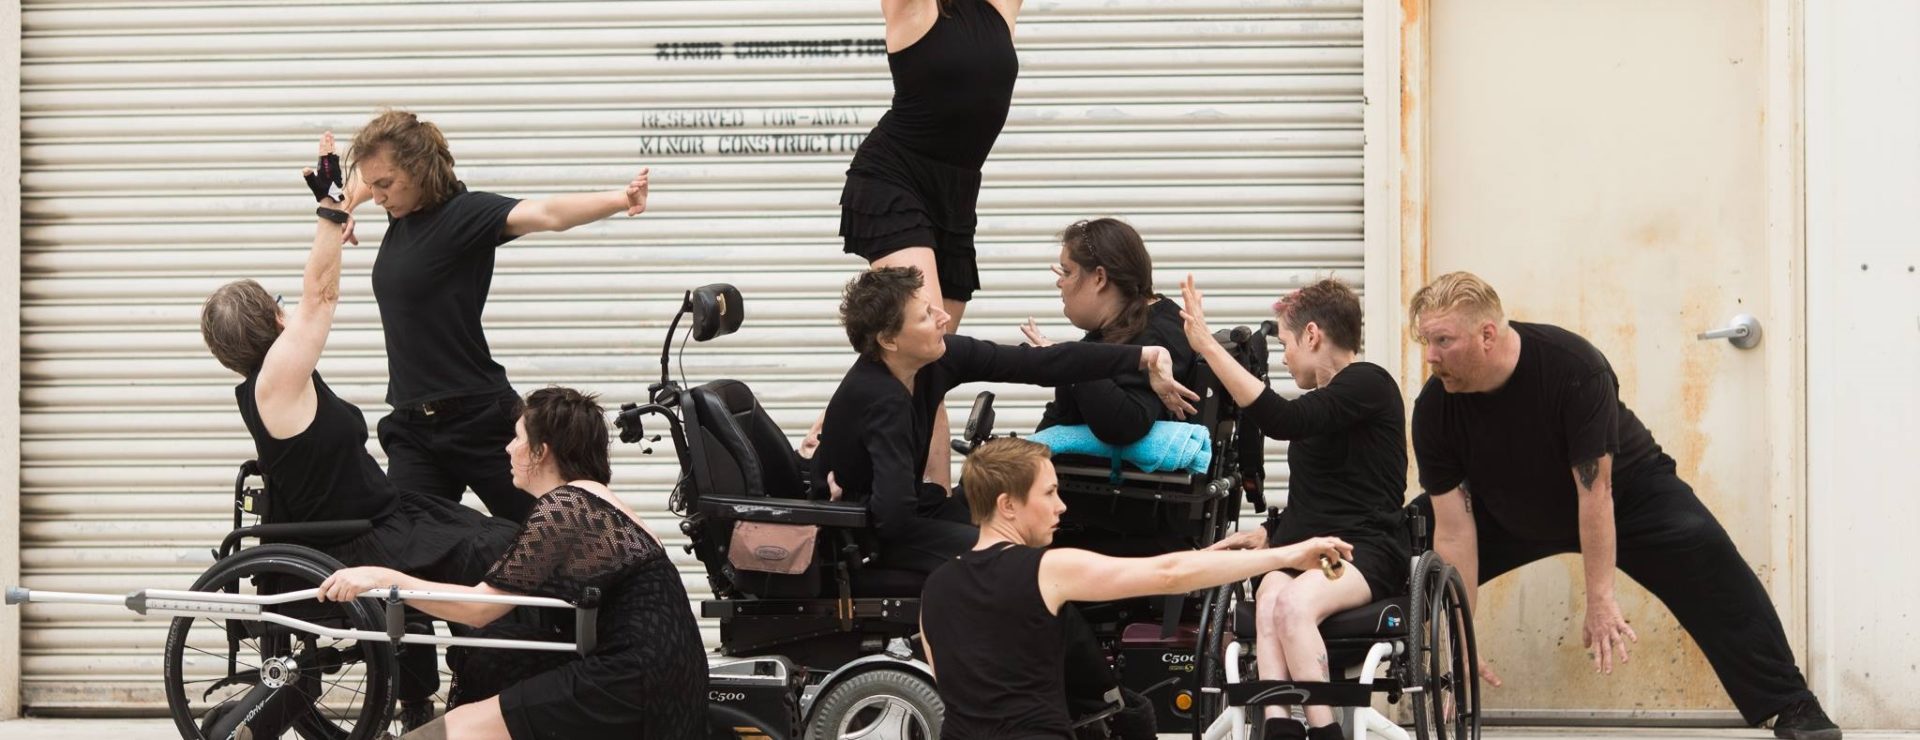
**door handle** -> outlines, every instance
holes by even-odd
[[[1733,317],[1727,327],[1703,332],[1696,336],[1700,340],[1725,339],[1737,349],[1750,349],[1758,345],[1762,336],[1762,326],[1755,317],[1743,313]]]

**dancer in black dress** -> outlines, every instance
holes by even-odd
[[[584,657],[556,654],[566,662],[516,680],[495,696],[457,706],[440,719],[402,737],[409,739],[656,738],[678,739],[703,737],[706,699],[706,652],[678,572],[661,543],[609,488],[608,439],[604,411],[592,398],[571,389],[552,387],[530,393],[509,451],[515,484],[525,491],[542,491],[519,539],[476,586],[434,583],[382,568],[353,568],[335,572],[320,588],[322,600],[348,600],[367,590],[387,587],[482,594],[523,594],[577,601],[588,587],[602,592],[596,649]],[[438,617],[482,627],[511,609],[501,605],[427,601],[417,606]]]
[[[840,200],[842,210],[840,230],[846,252],[864,257],[872,267],[915,267],[927,278],[922,297],[951,317],[950,333],[956,331],[974,292],[980,287],[974,240],[982,167],[1007,118],[1019,64],[1012,37],[1022,0],[882,0],[889,70],[895,88],[891,107],[862,143],[852,160]],[[946,441],[949,425],[944,408],[938,411],[925,475],[943,486],[951,486],[951,450]],[[817,421],[809,436],[817,436],[821,424]]]

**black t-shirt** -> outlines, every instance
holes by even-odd
[[[946,708],[941,740],[1026,740],[1030,738],[1072,738],[1064,680],[1066,652],[1062,620],[1048,610],[1037,579],[1044,550],[1001,542],[985,549],[967,552],[937,568],[924,585],[921,614],[926,637],[931,649],[938,690]]]
[[[1137,370],[1111,378],[1060,386],[1045,409],[1039,430],[1058,425],[1086,424],[1096,437],[1110,444],[1123,447],[1145,437],[1156,421],[1173,419],[1171,414],[1153,391],[1145,371]],[[1167,349],[1172,358],[1174,378],[1185,379],[1193,366],[1194,354],[1185,336],[1180,305],[1164,298],[1149,306],[1147,322],[1141,334],[1123,344],[1137,346],[1159,346]],[[1102,342],[1100,332],[1088,332],[1083,342]]]
[[[1045,348],[999,345],[958,335],[946,336],[944,356],[918,371],[911,391],[894,377],[882,361],[863,358],[855,362],[832,397],[825,412],[820,442],[813,459],[812,478],[818,491],[831,474],[848,501],[866,501],[882,539],[891,539],[900,524],[912,518],[930,516],[947,503],[947,493],[937,485],[920,486],[930,449],[935,411],[952,387],[971,382],[1009,382],[1051,386],[1114,376],[1138,367],[1141,349],[1133,346],[1068,342]]]
[[[1465,485],[1477,510],[1515,538],[1538,542],[1578,542],[1578,496],[1572,466],[1611,453],[1615,502],[1633,504],[1640,491],[1632,483],[1639,474],[1671,463],[1646,428],[1618,397],[1618,379],[1600,351],[1582,337],[1552,325],[1509,322],[1522,344],[1513,374],[1500,389],[1487,393],[1447,393],[1438,378],[1429,380],[1416,401],[1413,416],[1413,440],[1421,487],[1431,494],[1445,494]]]
[[[389,371],[388,403],[395,407],[511,389],[503,367],[492,359],[481,323],[493,273],[496,247],[514,238],[504,234],[508,215],[519,200],[490,193],[463,190],[441,205],[392,220],[376,257],[371,279],[383,327]]]
[[[1274,538],[1276,544],[1288,544],[1317,536],[1380,538],[1384,546],[1401,541],[1398,513],[1405,498],[1407,459],[1403,402],[1398,385],[1387,370],[1369,362],[1353,362],[1325,385],[1290,402],[1267,388],[1245,412],[1245,419],[1268,437],[1290,441],[1287,454],[1290,496]]]

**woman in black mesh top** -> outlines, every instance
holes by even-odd
[[[660,542],[607,486],[610,474],[605,414],[593,398],[567,388],[550,387],[530,394],[509,450],[515,485],[527,492],[542,491],[520,537],[479,584],[469,586],[428,582],[382,568],[350,568],[335,573],[320,588],[322,600],[348,600],[367,590],[390,587],[483,594],[518,594],[577,600],[588,587],[602,590],[596,649],[587,656],[520,651],[521,661],[498,655],[481,675],[456,676],[455,692],[465,701],[438,720],[402,737],[409,739],[470,738],[691,738],[703,736],[706,698],[706,654],[678,572]],[[503,605],[426,601],[414,605],[437,617],[482,627],[511,610]],[[470,679],[511,682],[495,696],[477,699],[464,683]]]

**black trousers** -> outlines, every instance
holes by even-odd
[[[1634,480],[1616,481],[1616,566],[1661,601],[1699,646],[1743,718],[1752,726],[1774,716],[1792,702],[1814,697],[1795,662],[1779,617],[1762,585],[1718,521],[1699,500],[1691,488],[1669,468],[1641,473]],[[1578,542],[1532,542],[1502,528],[1479,506],[1473,510],[1478,534],[1479,580],[1483,584],[1519,567],[1550,556],[1579,551]]]
[[[963,496],[957,493],[948,497],[937,508],[927,511],[893,529],[891,535],[882,537],[880,551],[873,564],[877,567],[915,571],[929,574],[942,564],[971,549],[978,541],[979,529],[973,525]]]
[[[378,438],[388,458],[388,478],[401,489],[458,502],[466,489],[472,488],[492,515],[523,524],[536,499],[514,487],[506,447],[512,441],[523,401],[511,390],[504,392],[448,399],[431,404],[396,408],[378,423]]]

